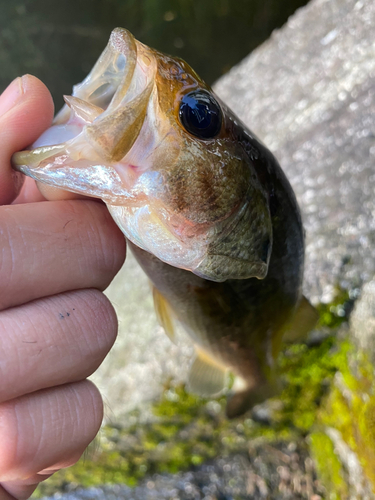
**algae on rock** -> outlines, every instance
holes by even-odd
[[[309,455],[308,443],[313,451],[318,438],[315,429],[327,424],[322,420],[325,413],[320,414],[320,408],[329,404],[330,388],[338,371],[348,372],[346,359],[350,344],[336,341],[335,329],[330,328],[327,335],[319,340],[286,346],[279,359],[280,371],[285,383],[283,394],[260,407],[267,416],[260,418],[259,408],[242,418],[230,422],[224,416],[225,396],[216,401],[209,401],[186,392],[182,385],[166,387],[161,399],[152,405],[152,418],[140,424],[139,411],[131,412],[127,426],[107,425],[103,428],[95,449],[76,465],[61,472],[39,487],[38,496],[80,487],[87,487],[110,483],[134,486],[155,474],[172,473],[199,468],[203,464],[210,463],[219,457],[242,456],[254,478],[261,477],[272,499],[280,489],[296,495],[295,486],[303,498],[324,493],[323,483],[318,480]],[[321,328],[336,327],[347,318],[347,314],[342,315],[341,310],[348,311],[350,299],[346,292],[340,292],[336,301],[328,306],[322,306],[322,321]],[[318,430],[325,441],[325,449],[332,449],[328,435]],[[345,491],[345,479],[334,488],[341,493]],[[329,458],[333,465],[339,463],[339,458],[333,452]],[[318,473],[322,468],[317,454]],[[325,489],[332,489],[329,483]]]

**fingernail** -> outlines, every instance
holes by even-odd
[[[15,106],[20,99],[24,94],[24,90],[23,82],[21,77],[17,77],[4,91],[0,96],[0,117],[6,113]]]

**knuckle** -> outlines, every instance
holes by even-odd
[[[79,436],[80,447],[81,449],[80,454],[84,451],[90,442],[94,439],[100,428],[103,418],[103,401],[100,393],[96,386],[89,380],[85,380],[70,385],[70,390],[74,392],[78,407],[82,409],[76,416],[76,431]]]
[[[121,267],[124,261],[126,252],[126,247],[125,238],[114,222],[105,206],[95,202],[86,202],[92,217],[92,229],[96,236],[96,242],[98,254],[100,258],[98,261],[98,271],[105,276],[105,286],[107,286]]]
[[[108,298],[103,293],[96,289],[89,289],[84,291],[83,297],[84,305],[84,314],[87,319],[84,330],[82,334],[86,337],[87,345],[90,345],[90,356],[98,355],[102,360],[111,348],[116,339],[118,331],[118,322],[115,310]]]
[[[14,470],[17,464],[17,452],[19,445],[18,420],[14,405],[10,403],[5,403],[0,406],[0,482],[15,479]]]
[[[101,396],[98,390],[91,382],[86,380],[53,388],[11,401],[0,406],[0,482],[17,481],[29,478],[40,471],[65,467],[76,461],[99,431],[103,416],[103,404]]]
[[[95,201],[79,200],[66,200],[61,202],[61,206],[67,221],[74,220],[75,224],[64,226],[66,231],[72,230],[78,233],[83,253],[89,263],[96,284],[98,288],[105,289],[121,267],[124,261],[126,252],[126,243],[123,235],[114,222],[105,205]]]

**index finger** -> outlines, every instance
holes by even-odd
[[[38,79],[30,75],[26,75],[13,81],[0,97],[0,204],[9,204],[15,199],[22,185],[23,177],[12,170],[10,161],[12,154],[25,148],[37,139],[40,135],[52,122],[54,107],[51,95],[46,86]]]
[[[104,290],[120,269],[125,257],[125,239],[106,209],[103,205],[92,201],[77,201],[79,200],[35,203],[5,207],[0,211],[0,310],[16,306],[39,298],[79,289],[92,288]]]

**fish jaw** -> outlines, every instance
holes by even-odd
[[[120,198],[125,202],[131,197],[129,186],[123,186],[121,177],[116,170],[116,165],[132,147],[138,136],[142,127],[153,90],[156,68],[156,62],[148,48],[137,42],[127,30],[118,27],[112,33],[108,44],[90,73],[83,82],[73,87],[73,96],[65,96],[66,104],[57,115],[51,127],[43,133],[33,145],[31,150],[15,153],[12,158],[13,168],[39,181],[55,187],[117,203]]]

